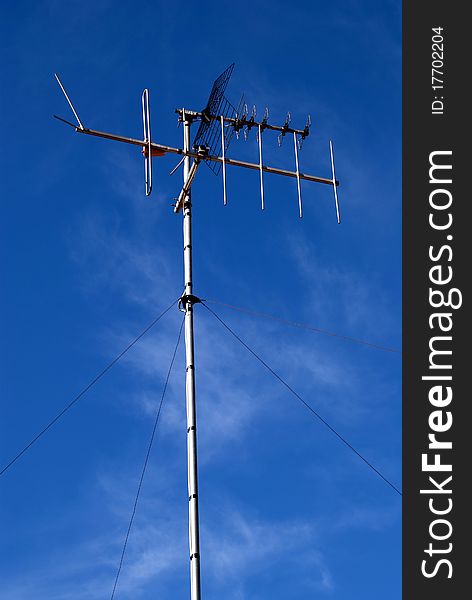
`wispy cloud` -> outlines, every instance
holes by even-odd
[[[344,531],[353,529],[368,530],[372,530],[378,532],[385,530],[399,519],[400,512],[400,508],[396,502],[395,505],[383,506],[354,506],[346,507],[345,511],[333,520],[333,529]]]
[[[331,329],[338,333],[358,332],[357,336],[362,339],[371,335],[371,341],[381,343],[375,336],[397,333],[396,328],[397,320],[391,316],[392,310],[384,291],[374,281],[367,279],[363,273],[340,267],[328,266],[317,260],[317,247],[302,235],[289,238],[289,246],[296,268],[305,281],[307,303],[320,326]]]
[[[208,596],[216,598],[223,594],[231,600],[243,600],[256,597],[249,592],[252,578],[262,580],[276,572],[289,574],[297,584],[298,593],[305,588],[305,597],[322,595],[328,597],[336,586],[335,578],[326,556],[322,549],[327,540],[339,532],[366,528],[380,532],[391,525],[398,517],[399,507],[378,508],[373,506],[354,509],[347,507],[333,519],[322,519],[317,523],[300,520],[271,520],[258,516],[253,510],[226,500],[222,503],[212,505],[211,518],[207,518],[202,530],[202,546],[205,558],[204,564]],[[188,562],[187,553],[185,503],[179,503],[179,511],[169,492],[169,484],[153,475],[147,483],[146,497],[140,507],[139,518],[132,532],[117,595],[122,600],[144,597],[151,591],[162,594],[177,583],[186,587]],[[2,597],[6,600],[60,600],[104,599],[109,596],[123,537],[123,528],[114,526],[112,534],[81,545],[66,556],[52,554],[47,559],[47,565],[40,565],[39,569],[3,587]],[[96,491],[100,491],[102,499],[123,523],[123,516],[129,512],[129,499],[123,495],[125,478],[116,479],[108,476],[106,484],[100,481]]]
[[[252,576],[262,577],[280,566],[288,571],[298,570],[298,577],[309,565],[311,576],[307,584],[325,591],[331,589],[334,585],[332,576],[319,549],[319,537],[313,524],[304,522],[273,522],[244,515],[234,508],[221,511],[215,523],[219,526],[213,531],[203,532],[206,543],[207,559],[211,564],[212,571],[218,582],[235,585],[237,590],[234,598],[244,598],[245,579]]]
[[[253,597],[248,594],[248,585],[253,577],[261,578],[269,575],[273,569],[283,569],[304,581],[303,586],[327,592],[334,586],[333,577],[320,548],[321,541],[315,525],[301,520],[293,521],[271,520],[254,515],[254,511],[227,501],[211,505],[211,514],[202,528],[202,545],[205,557],[204,567],[211,598],[224,596],[233,600]],[[110,533],[78,546],[66,554],[54,552],[47,555],[36,569],[3,587],[2,596],[6,600],[58,600],[101,599],[109,597],[123,539],[125,517],[130,510],[129,483],[125,472],[117,478],[108,473],[105,478],[100,477],[96,482],[95,491],[114,516],[110,521]],[[177,584],[187,587],[188,553],[186,535],[186,502],[177,502],[167,477],[150,473],[146,485],[146,493],[141,503],[138,517],[129,542],[123,571],[119,583],[117,597],[125,600],[142,597],[151,591],[164,593]]]

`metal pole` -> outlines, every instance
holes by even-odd
[[[191,197],[190,190],[184,200],[183,217],[184,263],[184,276],[185,290],[182,298],[185,312],[186,382],[187,436],[188,466],[189,529],[190,572],[191,594],[191,600],[201,600],[200,575],[199,523],[198,500],[198,481],[195,384],[194,341],[193,314],[193,304],[196,299],[193,295],[192,264]],[[183,117],[184,141],[184,151],[188,152],[190,148],[190,132],[191,120],[187,120],[184,112]],[[183,172],[184,184],[187,182],[190,170],[190,156],[185,156]]]

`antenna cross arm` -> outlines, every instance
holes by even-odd
[[[181,149],[154,143],[151,143],[151,151],[156,151],[156,153],[184,155],[193,158],[197,161],[202,160],[223,163],[223,158],[218,156],[210,155],[202,156],[201,152],[194,151],[186,152]],[[268,173],[297,178],[297,172],[268,166],[239,160],[225,157],[224,162],[228,165],[256,170],[261,170]],[[76,127],[76,131],[83,134],[99,137],[142,147],[147,147],[147,141],[85,128],[83,129]],[[299,173],[299,179],[329,185],[333,185],[333,179],[325,178],[303,173]],[[334,185],[339,186],[339,181],[335,180]],[[196,167],[192,179],[195,175]]]
[[[175,113],[180,115],[178,116],[182,119],[184,113],[186,117],[215,120],[220,121],[221,117],[223,116],[224,122],[240,128],[247,126],[250,128],[260,125],[262,129],[266,129],[276,131],[283,133],[294,133],[304,138],[309,135],[309,127],[307,126],[303,129],[297,129],[289,127],[288,124],[281,126],[273,125],[264,120],[260,122],[255,120],[253,116],[248,119],[235,117],[228,117],[220,115],[207,114],[202,112],[179,109],[175,109]]]
[[[144,140],[142,140],[99,131],[85,128],[83,129],[76,127],[76,132],[97,137],[130,144],[142,147],[147,147],[149,143]],[[151,143],[151,153],[154,155],[159,155],[168,153],[183,154],[181,149],[170,147],[155,143]],[[197,156],[196,152],[194,156]]]
[[[309,129],[307,128],[301,130],[289,127],[288,125],[281,126],[273,125],[264,120],[260,122],[256,121],[252,117],[249,119],[244,118],[240,119],[232,117],[224,117],[225,122],[239,128],[247,125],[249,128],[260,125],[262,129],[277,131],[284,134],[289,133],[294,133],[304,138],[309,135]],[[213,120],[219,120],[222,116],[212,116],[209,117]]]
[[[262,165],[262,170],[268,173],[297,178],[297,172],[268,166],[266,165]],[[237,166],[260,171],[261,167],[259,164],[251,163],[234,159],[226,158],[224,162],[228,165]],[[332,179],[315,176],[303,173],[299,173],[299,178],[304,180],[331,185],[333,185],[333,181]],[[208,156],[205,160],[210,160],[220,162],[223,160],[219,157]],[[339,186],[339,181],[336,180],[334,185]]]

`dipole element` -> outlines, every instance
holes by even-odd
[[[190,575],[191,591],[191,600],[201,600],[200,569],[199,527],[198,492],[197,448],[196,417],[194,344],[193,306],[198,300],[193,294],[192,261],[191,195],[189,187],[183,200],[183,229],[184,251],[184,276],[185,290],[181,300],[185,313],[186,382],[187,437],[188,469],[189,528]],[[183,116],[184,144],[184,152],[190,152],[190,133],[191,119],[186,117],[184,111]],[[184,161],[183,169],[184,185],[188,181],[190,172],[190,157],[186,155]]]

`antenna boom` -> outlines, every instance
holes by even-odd
[[[76,131],[80,133],[93,136],[143,147],[147,145],[146,141],[90,129],[81,129],[77,126]],[[150,144],[151,150],[166,154],[167,153],[188,156],[192,158],[201,158],[201,155],[195,151],[185,151],[181,149],[160,144],[154,142]],[[225,157],[224,161],[226,165],[246,168],[256,170],[261,170],[260,164]],[[296,172],[263,165],[262,170],[268,173],[297,178]],[[333,179],[315,176],[309,174],[301,173],[299,175],[300,179],[323,184],[333,185]],[[209,155],[204,157],[204,161],[209,161],[223,163],[223,158],[218,156]],[[335,180],[334,185],[339,186],[339,181]]]

